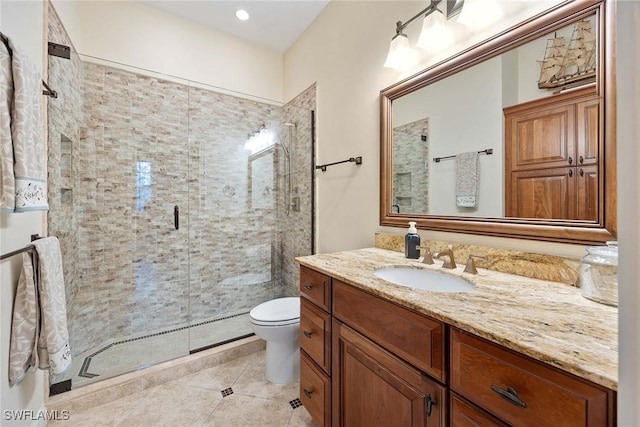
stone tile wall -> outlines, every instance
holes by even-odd
[[[298,268],[292,257],[311,253],[311,108],[315,108],[315,86],[284,107],[233,96],[201,88],[186,81],[169,81],[107,66],[83,62],[74,54],[71,61],[50,57],[50,80],[62,96],[50,104],[49,171],[50,198],[49,231],[61,239],[67,288],[68,315],[74,355],[115,341],[247,311],[257,304],[277,296],[297,295]],[[300,197],[301,212],[284,212],[284,152],[275,145],[256,158],[244,147],[248,136],[265,125],[282,139],[289,137],[283,122],[297,123],[293,136],[294,155],[292,196]],[[52,7],[50,18],[52,41],[72,45]],[[180,207],[180,227],[174,228],[174,206]]]
[[[429,158],[429,119],[422,119],[417,121],[396,127],[393,131],[393,163],[394,167],[393,196],[393,203],[396,207],[394,212],[407,213],[407,212],[424,214],[428,212],[429,202],[428,192]]]

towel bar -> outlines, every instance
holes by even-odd
[[[25,247],[14,251],[3,254],[0,256],[0,260],[3,260],[19,254],[36,248],[35,247],[34,245],[29,245]],[[42,237],[37,234],[33,234],[32,236],[31,234],[31,240],[32,242]]]

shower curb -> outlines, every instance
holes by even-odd
[[[121,398],[197,372],[263,350],[266,345],[265,341],[255,336],[243,339],[185,356],[112,378],[83,386],[65,393],[49,397],[45,404],[47,410],[70,411],[80,411],[113,401]]]

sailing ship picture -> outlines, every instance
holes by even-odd
[[[554,89],[560,87],[571,87],[589,83],[595,81],[596,75],[596,36],[591,31],[591,23],[588,19],[577,23],[574,27],[572,36],[568,44],[563,36],[555,35],[547,41],[544,59],[539,61],[541,70],[538,85],[538,89]]]

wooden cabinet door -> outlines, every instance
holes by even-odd
[[[573,104],[551,107],[543,104],[539,109],[511,114],[505,109],[505,141],[509,146],[506,150],[506,169],[511,171],[569,166],[573,165],[575,160],[575,108]]]
[[[393,427],[446,426],[447,398],[446,389],[420,371],[380,347],[345,325],[334,319],[333,327],[332,409],[333,417],[333,426],[356,427],[395,426]]]
[[[511,180],[506,187],[505,202],[505,213],[506,217],[530,218],[574,219],[576,215],[576,168],[557,168],[548,169],[512,172]]]
[[[577,167],[577,215],[576,219],[581,220],[597,221],[599,216],[598,209],[598,194],[599,183],[597,169],[598,169],[597,165]]]
[[[577,166],[598,164],[600,146],[600,142],[603,141],[600,122],[600,103],[597,96],[592,99],[582,102],[576,104],[577,114]]]

